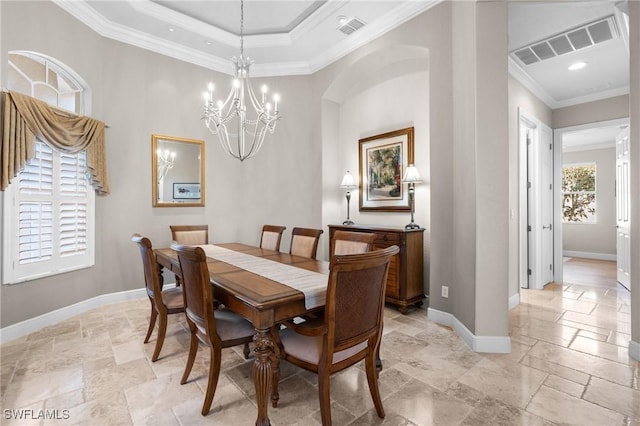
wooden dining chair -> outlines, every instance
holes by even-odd
[[[324,320],[303,322],[298,325],[292,321],[286,323],[286,328],[278,332],[273,332],[276,354],[273,361],[284,359],[304,369],[318,374],[318,384],[322,423],[325,426],[331,426],[330,391],[330,375],[343,370],[364,359],[369,388],[378,416],[383,419],[385,415],[378,387],[378,373],[376,367],[376,356],[382,335],[382,327],[385,285],[391,258],[400,251],[396,245],[384,249],[361,254],[335,255],[331,267],[327,290]],[[274,367],[272,404],[277,405],[278,397],[279,367]]]
[[[264,225],[262,229],[261,239],[260,244],[260,248],[271,250],[278,251],[280,250],[281,238],[286,226],[268,225]]]
[[[320,229],[304,228],[295,227],[292,231],[292,235],[290,247],[290,254],[309,258],[316,259],[317,249],[320,236],[324,231]]]
[[[335,255],[357,254],[371,251],[376,235],[372,233],[357,232],[338,230],[336,230],[333,235],[330,250],[330,259]]]
[[[209,347],[210,357],[210,362],[207,387],[201,413],[205,417],[209,412],[216,389],[221,367],[221,349],[251,342],[255,333],[252,324],[240,316],[228,310],[218,309],[214,306],[213,291],[209,276],[205,253],[202,248],[175,244],[171,246],[177,253],[183,278],[183,290],[187,321],[190,329],[190,348],[187,362],[180,384],[186,383],[193,366],[200,342]]]
[[[159,322],[156,344],[154,352],[152,356],[153,363],[158,359],[166,334],[168,315],[185,312],[182,289],[177,287],[162,291],[162,281],[159,268],[156,261],[151,242],[149,239],[138,234],[132,235],[132,241],[138,244],[142,258],[146,291],[151,304],[151,311],[149,327],[145,338],[144,343],[148,342],[156,323],[157,318]]]
[[[197,245],[208,244],[208,225],[170,225],[170,229],[172,234],[172,240],[179,244],[186,245]]]

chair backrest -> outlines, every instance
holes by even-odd
[[[262,229],[261,239],[260,243],[260,247],[266,249],[270,250],[279,251],[281,242],[282,235],[286,227],[284,226],[268,225],[264,225]]]
[[[327,348],[333,352],[354,346],[367,340],[375,343],[382,328],[382,320],[385,288],[389,266],[392,257],[400,251],[396,245],[383,249],[361,254],[343,255],[334,256],[331,268],[327,291],[325,311],[325,321],[328,327],[327,336]]]
[[[332,242],[330,249],[330,257],[337,255],[355,254],[364,253],[371,251],[376,235],[372,233],[357,232],[338,230],[336,230],[333,235]]]
[[[186,315],[195,323],[201,334],[207,334],[210,340],[217,338],[214,315],[215,306],[214,308],[213,290],[210,282],[209,273],[206,261],[206,255],[203,248],[183,245],[174,244],[170,247],[177,252],[182,274],[182,280],[185,309]]]
[[[303,228],[295,227],[292,231],[292,236],[290,248],[290,254],[315,259],[316,257],[318,244],[320,236],[324,231],[320,229]]]
[[[208,225],[170,225],[173,241],[179,244],[186,245],[195,245],[208,244]]]
[[[133,234],[132,239],[139,247],[143,263],[145,284],[147,293],[150,298],[155,300],[156,295],[161,298],[161,292],[159,271],[153,250],[151,241],[149,239],[138,234]]]

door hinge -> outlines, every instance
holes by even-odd
[[[553,226],[554,225],[550,224],[550,230],[553,230]]]
[[[550,271],[553,271],[553,267],[551,263],[549,266]]]
[[[552,144],[549,144],[549,149],[552,150]]]
[[[531,182],[527,182],[527,187],[529,190],[532,186]]]
[[[527,275],[531,275],[532,273],[531,269],[528,269],[527,271]]]
[[[529,224],[527,227],[527,231],[530,232],[531,232],[531,227]]]
[[[550,190],[552,190],[552,184],[550,184],[549,187]]]

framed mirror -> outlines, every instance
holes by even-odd
[[[182,207],[205,206],[205,162],[204,141],[177,137],[152,134],[152,194],[154,207]]]

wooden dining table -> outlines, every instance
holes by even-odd
[[[207,257],[207,264],[214,291],[214,298],[230,310],[239,314],[251,322],[255,329],[254,343],[255,361],[253,367],[253,374],[258,410],[256,425],[270,425],[268,414],[268,404],[270,392],[273,405],[277,404],[278,396],[277,392],[272,392],[273,369],[278,367],[273,365],[274,355],[274,344],[271,333],[272,328],[279,323],[323,308],[319,305],[311,309],[306,307],[304,293],[285,284],[215,259]],[[260,248],[240,243],[216,244],[216,246],[300,268],[309,271],[326,274],[328,280],[329,262],[316,260]],[[160,272],[164,267],[181,278],[181,273],[177,253],[170,248],[154,249]]]

